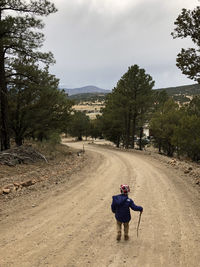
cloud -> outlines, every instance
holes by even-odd
[[[71,1],[67,0],[55,0],[54,2],[59,11],[45,19],[46,27],[45,32],[46,40],[44,49],[50,50],[54,53],[57,63],[51,70],[61,79],[61,82],[66,84],[70,87],[76,87],[88,84],[93,84],[101,87],[112,88],[120,78],[127,70],[130,65],[137,64],[148,71],[156,81],[156,85],[171,86],[181,82],[193,83],[181,74],[175,65],[176,56],[182,47],[192,45],[191,41],[185,40],[173,40],[170,34],[174,27],[173,23],[183,7],[188,8],[194,8],[197,4],[197,0],[170,0],[166,1],[156,0],[76,0]],[[173,68],[173,80],[167,77],[171,77]]]

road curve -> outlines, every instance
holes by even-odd
[[[182,180],[171,170],[158,161],[149,156],[137,152],[132,153],[85,144],[86,151],[91,157],[91,164],[87,166],[79,173],[73,175],[68,183],[64,184],[58,193],[49,193],[49,197],[33,209],[27,209],[22,218],[15,213],[15,225],[2,221],[0,227],[0,267],[10,266],[19,267],[53,266],[60,267],[83,267],[87,266],[102,267],[107,266],[112,267],[123,266],[152,267],[169,266],[194,267],[199,266],[200,258],[200,210],[197,192],[192,187]],[[144,206],[138,238],[136,230],[139,213],[132,211],[132,219],[130,223],[130,240],[117,242],[116,235],[115,219],[110,209],[112,195],[119,193],[119,186],[122,182],[129,184],[131,189],[130,197],[139,205]],[[82,149],[82,143],[71,143],[67,145]]]

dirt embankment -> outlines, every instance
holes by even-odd
[[[0,199],[4,201],[24,195],[34,191],[44,191],[48,188],[59,184],[66,181],[71,174],[80,170],[84,165],[87,160],[87,156],[83,154],[83,151],[70,148],[65,145],[56,145],[52,146],[48,144],[44,145],[31,144],[20,147],[17,147],[0,153]]]

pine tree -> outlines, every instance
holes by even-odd
[[[130,67],[129,66],[128,70],[121,78],[118,82],[117,85],[107,99],[105,108],[103,111],[103,122],[107,125],[104,130],[104,134],[110,139],[108,140],[114,141],[118,146],[121,140],[126,148],[130,146],[134,149],[134,139],[138,127],[141,128],[146,119],[146,116],[150,107],[152,103],[152,89],[154,85],[154,82],[149,74],[146,74],[144,69],[140,69],[138,65],[134,65]]]
[[[152,103],[152,89],[154,85],[154,82],[152,78],[149,74],[146,74],[144,69],[140,69],[138,65],[134,65],[130,67],[129,66],[128,70],[122,77],[119,81],[115,90],[114,91],[118,92],[121,96],[126,99],[125,103],[126,103],[124,107],[126,111],[126,147],[128,148],[130,142],[133,149],[134,147],[134,138],[136,134],[137,127],[141,128],[143,126],[142,124],[145,120],[145,115]],[[138,124],[139,120],[141,122],[140,125]]]
[[[187,77],[196,81],[200,84],[200,6],[198,6],[193,10],[182,9],[181,13],[178,17],[175,22],[176,28],[175,28],[173,33],[172,34],[173,38],[185,38],[190,37],[195,45],[197,47],[195,48],[190,48],[186,49],[182,48],[181,52],[177,55],[177,64],[178,68],[180,68],[183,74],[187,75]]]
[[[23,56],[27,59],[33,59],[36,61],[41,61],[46,64],[53,63],[53,55],[50,53],[42,53],[38,51],[44,40],[44,35],[40,32],[36,32],[37,29],[41,30],[44,26],[41,20],[35,16],[46,16],[52,13],[56,12],[56,8],[50,1],[44,0],[33,1],[17,0],[2,0],[0,3],[0,94],[1,100],[0,104],[1,108],[1,150],[7,149],[10,147],[8,105],[8,94],[9,78],[18,75],[10,67],[15,59]]]

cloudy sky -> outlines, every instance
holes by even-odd
[[[46,39],[44,46],[45,50],[52,51],[56,60],[56,64],[50,68],[51,73],[56,75],[60,80],[60,84],[68,88],[82,87],[88,85],[94,85],[106,89],[112,89],[123,74],[127,71],[129,66],[136,64],[145,69],[147,73],[151,75],[155,81],[155,88],[175,86],[195,83],[191,80],[186,78],[176,66],[176,56],[182,47],[186,48],[194,45],[189,39],[173,39],[170,34],[174,28],[174,22],[180,13],[182,8],[192,9],[199,4],[199,0],[53,0],[58,10],[58,12],[49,16],[44,20],[46,25],[44,31]]]

